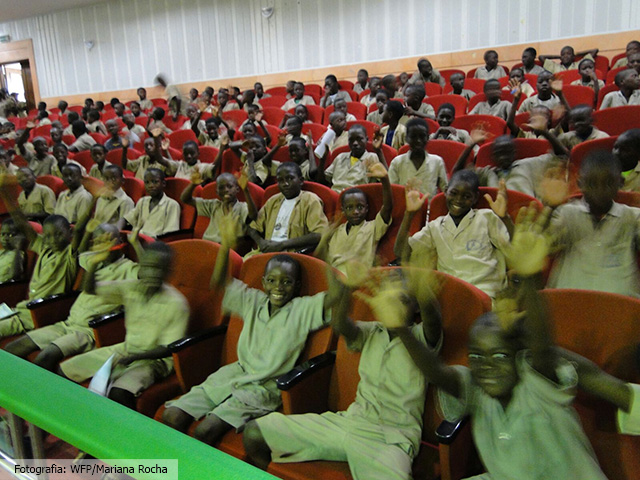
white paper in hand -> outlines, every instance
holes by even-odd
[[[112,354],[107,360],[94,375],[88,387],[89,390],[97,394],[102,396],[106,396],[108,392],[109,381],[115,354]]]

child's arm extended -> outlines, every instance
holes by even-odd
[[[239,186],[242,190],[245,196],[246,204],[247,202],[248,213],[246,222],[249,223],[257,219],[258,214],[258,210],[252,197],[248,185],[249,180],[247,175],[243,170],[237,180]]]
[[[88,191],[92,194],[92,201],[83,212],[81,212],[74,227],[72,241],[72,251],[78,252],[84,238],[87,225],[91,218],[95,206],[98,199],[107,189],[103,187],[97,190],[93,188],[93,184],[84,181],[83,184]]]
[[[180,199],[183,203],[191,206],[196,207],[196,203],[193,197],[193,192],[197,186],[203,183],[202,173],[198,169],[194,169],[193,173],[191,174],[190,183],[184,190],[181,194]]]
[[[514,224],[507,210],[508,200],[505,179],[500,179],[499,186],[495,202],[489,194],[485,194],[484,197],[487,202],[494,213],[500,218],[507,229],[510,237],[512,237],[514,232]]]
[[[400,258],[404,261],[409,259],[411,255],[411,248],[408,241],[409,237],[409,229],[413,219],[416,214],[422,207],[429,197],[425,194],[421,199],[420,194],[417,190],[409,190],[405,188],[406,206],[406,210],[395,241],[394,248],[394,253],[396,257]]]
[[[115,242],[107,233],[101,238],[94,240],[92,251],[87,261],[87,269],[83,277],[82,290],[86,293],[93,295],[96,295],[96,287],[95,274],[99,264],[106,260],[109,256],[111,252],[111,248],[115,246]]]
[[[436,296],[436,290],[438,286],[437,280],[433,273],[433,270],[421,268],[411,268],[406,270],[408,278],[408,285],[410,293],[416,300],[419,308],[423,331],[426,340],[429,346],[436,347],[441,339],[442,333],[442,320],[439,305]]]
[[[16,138],[16,147],[17,145],[21,155],[25,155],[26,150],[24,146],[28,139],[30,131],[36,127],[36,124],[32,121],[28,121],[21,135]]]
[[[525,126],[535,132],[536,134],[541,135],[547,140],[552,147],[556,155],[565,156],[569,156],[569,151],[560,143],[558,139],[548,128],[548,121],[546,117],[542,115],[532,115]]]
[[[515,122],[515,118],[517,111],[518,104],[522,96],[522,91],[521,84],[515,79],[511,79],[508,84],[511,91],[514,95],[511,107],[506,122],[509,129],[513,137],[517,137],[520,131],[520,129]]]
[[[379,161],[388,171],[389,167],[387,163],[382,150],[383,136],[378,129],[378,131],[375,134],[372,144]]]
[[[452,175],[458,171],[463,170],[466,166],[467,160],[469,156],[477,145],[481,144],[489,138],[489,133],[482,129],[474,129],[469,132],[471,140],[471,144],[466,147],[460,155],[453,168],[451,174]]]
[[[235,219],[230,216],[222,216],[218,224],[221,238],[221,244],[217,256],[216,261],[210,283],[210,289],[215,290],[220,290],[224,289],[231,279],[228,273],[229,255],[229,250],[234,247],[237,240],[236,233],[236,224]]]
[[[121,164],[123,170],[127,170],[128,156],[127,158],[128,148],[130,144],[129,138],[124,137],[121,142],[122,146]]]
[[[268,151],[266,155],[259,160],[267,167],[270,172],[271,168],[272,160],[276,152],[281,148],[286,145],[286,132],[282,132],[278,137],[277,142],[272,149]]]
[[[8,186],[13,185],[17,185],[17,180],[15,176],[4,174],[0,174],[0,198],[5,204],[14,221],[16,227],[25,237],[30,245],[37,237],[37,233],[29,223],[28,219],[22,211],[17,203],[17,200],[11,196],[7,190]]]
[[[309,166],[309,170],[308,174],[310,179],[316,179],[318,174],[318,165],[316,161],[316,157],[314,153],[313,145],[309,144],[307,146]]]
[[[367,174],[370,178],[380,179],[383,189],[383,203],[379,214],[387,225],[391,220],[391,216],[393,207],[393,202],[390,182],[388,176],[388,172],[381,163],[373,163],[368,167]]]

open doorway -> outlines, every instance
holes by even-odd
[[[30,65],[28,60],[22,60],[17,62],[0,64],[0,87],[5,88],[10,94],[15,96],[18,103],[26,103],[28,110],[35,108],[35,101],[32,82]]]

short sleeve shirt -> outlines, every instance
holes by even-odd
[[[506,265],[504,256],[500,249],[509,242],[509,235],[505,226],[497,215],[488,209],[470,210],[457,227],[450,215],[437,218],[429,223],[409,239],[413,255],[430,254],[435,253],[437,257],[437,270],[455,276],[472,284],[493,298],[504,286],[506,279]]]
[[[50,175],[53,167],[57,162],[54,156],[48,154],[44,158],[40,159],[33,153],[29,150],[25,148],[25,154],[24,152],[23,157],[28,164],[28,166],[33,172],[36,177],[44,175]]]
[[[628,100],[624,96],[621,91],[616,91],[606,94],[602,102],[600,109],[616,107],[630,105],[640,105],[640,89],[638,90],[634,90]]]
[[[162,170],[166,176],[172,176],[176,171],[178,166],[177,162],[166,158],[164,160],[169,164],[166,166],[161,164],[151,159],[148,155],[144,155],[134,160],[128,160],[126,169],[135,173],[135,177],[144,181],[144,177],[146,170],[152,167]]]
[[[557,73],[562,71],[573,70],[577,70],[579,65],[579,61],[575,61],[568,66],[563,65],[550,59],[546,59],[543,64],[543,69],[544,69],[552,73]],[[589,59],[593,61],[594,59],[589,53],[582,58],[585,59]]]
[[[76,278],[77,270],[77,256],[70,244],[63,251],[54,251],[44,246],[42,236],[39,234],[35,241],[30,245],[30,249],[38,255],[38,258],[31,279],[29,286],[29,299],[41,298],[47,296],[68,291],[73,285]]]
[[[566,148],[570,150],[579,144],[586,141],[597,139],[605,138],[609,137],[609,135],[595,127],[592,127],[592,133],[584,140],[579,137],[578,136],[575,131],[572,131],[561,134],[558,138],[558,141]]]
[[[540,100],[537,93],[525,99],[518,109],[518,113],[529,112],[534,107],[541,105],[551,109],[561,104],[560,99],[556,96],[552,94],[550,98],[546,100]]]
[[[99,168],[97,164],[94,164],[91,168],[88,175],[104,182],[104,176],[103,172],[106,167],[112,165],[112,163],[105,160],[105,161],[102,172]]]
[[[59,178],[63,178],[61,170],[57,162],[52,166],[51,173],[51,174]],[[79,167],[81,171],[81,174],[83,177],[87,175],[86,168],[85,170],[84,166],[77,162],[71,159],[67,159],[67,164],[71,164],[75,165]]]
[[[176,201],[164,194],[162,198],[154,208],[150,210],[151,197],[147,196],[140,198],[134,209],[124,215],[125,220],[134,228],[141,228],[140,233],[154,237],[167,233],[176,231],[180,229],[180,205]]]
[[[425,160],[417,170],[410,157],[411,153],[410,151],[404,154],[399,155],[393,159],[389,167],[389,181],[393,184],[406,185],[410,178],[418,178],[421,182],[419,188],[419,192],[432,196],[436,194],[439,187],[441,191],[445,191],[448,183],[445,165],[443,160],[439,155],[427,154]]]
[[[55,194],[49,187],[36,183],[28,198],[23,190],[18,196],[18,203],[22,211],[26,214],[36,214],[45,212],[49,214],[53,214],[55,210],[56,199]]]
[[[79,217],[84,214],[91,205],[93,198],[91,194],[81,185],[75,191],[71,192],[68,190],[63,191],[58,198],[54,212],[56,214],[64,216],[70,223],[76,223]]]
[[[203,239],[219,243],[221,240],[219,228],[220,221],[225,215],[223,207],[223,203],[218,199],[205,199],[196,197],[194,198],[198,215],[210,218],[209,224],[203,236]],[[226,214],[232,216],[237,225],[236,236],[241,237],[246,234],[246,223],[248,215],[248,208],[247,203],[237,201],[233,206],[230,212]]]
[[[406,127],[400,123],[399,123],[394,131],[391,143],[391,147],[398,150],[406,143]],[[380,134],[381,134],[385,140],[389,132],[389,126],[385,124],[380,130]]]
[[[480,115],[488,115],[495,116],[501,118],[506,121],[507,118],[511,110],[511,103],[505,100],[501,100],[492,105],[490,105],[487,101],[479,102],[469,113],[469,115],[479,114]]]
[[[17,255],[23,257],[22,251],[18,250],[4,250],[0,249],[0,282],[5,282],[9,280],[13,279],[14,273],[14,267],[15,259]]]
[[[120,188],[110,197],[101,196],[97,201],[94,216],[95,219],[102,223],[114,224],[134,208],[134,201]]]
[[[90,149],[96,142],[89,134],[85,133],[80,136],[76,140],[69,148],[75,148],[78,152]]]
[[[507,74],[502,66],[499,65],[490,71],[489,71],[485,65],[484,65],[477,68],[473,78],[486,80],[493,79],[499,79],[507,76]]]
[[[332,189],[339,192],[347,188],[363,184],[370,183],[369,177],[367,175],[367,169],[366,165],[370,162],[380,163],[376,154],[372,152],[366,152],[356,162],[352,164],[350,152],[345,152],[338,155],[326,170],[325,173],[326,178],[332,182]]]

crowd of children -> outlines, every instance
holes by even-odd
[[[476,95],[457,72],[446,78],[423,57],[412,75],[372,77],[362,68],[350,92],[332,74],[325,77],[323,95],[307,90],[302,82],[288,81],[281,110],[268,112],[260,103],[274,100],[259,82],[243,93],[233,87],[183,93],[160,76],[155,80],[166,89],[166,109],[147,99],[144,87],[128,106],[113,98],[113,118],[105,119],[105,105],[90,99],[76,112],[63,100],[53,122],[44,103],[21,129],[12,124],[13,105],[0,91],[0,198],[8,213],[0,231],[0,282],[29,281],[28,295],[0,320],[0,338],[15,337],[3,348],[24,359],[37,352],[34,363],[78,383],[90,379],[110,357],[114,358],[108,397],[133,409],[138,395],[174,370],[168,345],[186,335],[189,319],[189,302],[168,280],[175,255],[165,236],[181,229],[182,204],[209,220],[202,238],[221,244],[209,287],[223,298],[222,309],[240,316],[245,324],[237,344],[237,361],[222,367],[181,398],[167,403],[161,421],[185,433],[200,418],[193,435],[214,446],[229,429],[243,430],[248,459],[261,469],[276,461],[347,460],[354,478],[408,479],[419,448],[426,384],[436,387],[444,416],[451,420],[471,415],[474,439],[487,473],[479,478],[605,478],[570,405],[579,386],[619,407],[624,433],[639,434],[640,396],[638,388],[607,377],[587,360],[554,348],[549,316],[538,293],[549,254],[554,254],[546,287],[594,290],[640,298],[637,252],[640,235],[640,209],[617,202],[620,191],[640,192],[640,129],[627,129],[607,151],[593,151],[576,167],[572,151],[578,146],[610,135],[594,125],[593,108],[601,99],[601,109],[640,104],[640,43],[629,42],[625,58],[616,63],[615,90],[599,98],[604,85],[596,70],[597,49],[579,52],[564,46],[559,56],[540,55],[531,47],[522,52],[522,66],[507,72],[492,49],[472,77],[483,80],[483,97],[467,114],[501,117],[508,133],[496,136],[481,124],[466,130],[452,126],[462,114],[455,95],[470,100]],[[293,368],[310,332],[328,325],[344,338],[349,349],[361,352],[357,397],[345,412],[286,416],[276,412],[281,402],[276,379]],[[470,331],[468,367],[444,365],[439,355],[444,339],[432,269],[457,277],[485,292],[495,308],[506,294],[518,305],[507,323],[499,310],[479,317]],[[353,323],[348,317],[354,293],[373,266],[381,264],[377,248],[393,227],[394,256],[405,268],[397,278],[390,274],[366,299],[378,321]],[[27,302],[73,290],[79,267],[84,271],[82,288],[65,321],[35,329]],[[229,275],[229,251],[235,248],[248,256],[281,251],[266,264],[261,290],[251,288]],[[288,252],[306,253],[326,261],[329,291],[300,297],[301,266]],[[96,349],[90,318],[125,307],[125,342]],[[571,84],[593,89],[593,104],[569,105],[558,71],[577,70],[580,77]],[[429,105],[425,84],[451,85],[452,102]],[[514,225],[509,207],[510,191],[529,196],[532,204]],[[430,153],[430,142],[458,142],[461,154],[453,159]],[[521,138],[547,142],[547,153],[534,155],[517,149]],[[378,212],[372,210],[369,184],[374,184],[382,199]],[[518,428],[509,449],[494,440]],[[138,263],[124,256],[126,230]],[[178,195],[167,190],[168,181],[185,182]],[[321,195],[333,195],[339,208],[331,212]],[[427,205],[431,211],[417,232],[414,226]],[[177,150],[172,139],[177,130],[185,134]],[[141,248],[139,234],[158,240]],[[326,127],[313,121],[322,106]],[[263,189],[273,193],[263,202],[254,195]],[[211,182],[215,198],[201,196]],[[521,426],[507,412],[525,416]],[[37,254],[30,270],[27,249]],[[144,183],[145,196],[131,189]],[[478,166],[481,150],[489,161]],[[525,76],[536,75],[535,88]]]

